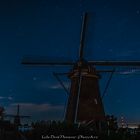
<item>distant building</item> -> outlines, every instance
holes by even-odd
[[[136,129],[140,127],[139,126],[140,123],[127,123],[127,127],[132,129]]]
[[[135,129],[139,128],[139,125],[140,123],[131,123],[123,124],[122,126],[122,123],[118,123],[118,127],[121,128],[128,128]]]

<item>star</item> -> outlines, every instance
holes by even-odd
[[[33,81],[36,81],[37,79],[37,77],[33,77]]]
[[[109,49],[109,52],[113,52],[113,49]]]
[[[139,14],[140,14],[140,10],[137,10],[136,13]]]

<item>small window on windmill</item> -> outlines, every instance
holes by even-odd
[[[94,100],[95,104],[98,104],[96,97]]]

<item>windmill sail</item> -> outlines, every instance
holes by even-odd
[[[65,117],[65,121],[72,123],[79,122],[87,122],[88,125],[89,123],[90,122],[97,122],[95,121],[101,122],[105,120],[105,114],[103,104],[101,98],[99,84],[100,72],[112,72],[112,70],[96,70],[95,66],[118,66],[122,67],[135,66],[140,66],[140,61],[85,61],[84,56],[84,46],[86,30],[87,22],[87,14],[86,12],[83,19],[81,35],[79,53],[79,57],[77,62],[73,62],[71,61],[67,62],[53,61],[36,61],[24,59],[21,63],[26,65],[45,66],[73,66],[73,68],[68,75],[71,81],[71,85],[69,97]]]

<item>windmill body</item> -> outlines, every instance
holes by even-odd
[[[105,119],[105,115],[103,106],[100,94],[99,86],[99,82],[98,81],[100,77],[101,76],[97,73],[95,68],[87,62],[86,61],[82,61],[81,66],[78,65],[78,62],[73,68],[73,69],[69,75],[69,77],[71,80],[71,84],[70,93],[68,101],[67,109],[65,119],[68,122],[73,123],[74,121],[79,122],[85,122],[87,123],[91,121],[102,121]],[[81,71],[81,83],[80,87],[78,86],[79,84],[79,68]],[[80,89],[80,94],[78,98],[78,88],[81,88]],[[75,115],[77,116],[75,121]],[[78,106],[77,103],[77,101],[78,102]],[[77,105],[77,108],[76,106]]]
[[[30,116],[26,116],[20,115],[20,105],[17,105],[17,110],[16,115],[9,115],[11,114],[5,116],[8,117],[14,118],[14,125],[18,127],[19,126],[21,125],[21,118],[30,118]]]
[[[17,105],[17,113],[14,117],[14,123],[15,125],[20,126],[21,124],[21,120],[20,119],[21,115],[20,117],[19,112],[20,107],[21,106]]]

